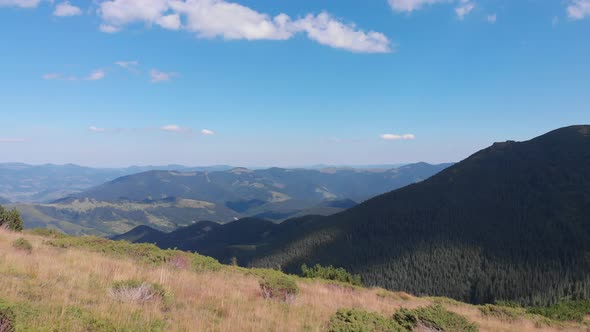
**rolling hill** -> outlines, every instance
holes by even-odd
[[[240,218],[254,216],[279,222],[288,218],[305,214],[329,215],[353,206],[358,202],[388,191],[413,183],[421,181],[446,168],[449,164],[434,165],[419,163],[386,170],[376,169],[365,170],[328,168],[319,170],[274,168],[254,170],[239,168],[223,171],[197,171],[189,172],[167,171],[150,171],[121,177],[107,183],[47,204],[21,204],[17,206],[21,212],[27,227],[54,227],[71,234],[113,235],[125,232],[139,225],[148,225],[163,231],[171,231],[180,226],[186,226],[202,220],[224,223]]]

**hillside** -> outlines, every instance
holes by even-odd
[[[529,313],[525,309],[494,306],[478,307],[441,298],[418,298],[405,293],[387,291],[377,288],[363,288],[316,279],[305,279],[285,276],[279,272],[224,266],[202,256],[194,255],[191,262],[179,258],[191,256],[181,252],[160,250],[149,246],[133,245],[94,238],[80,238],[66,237],[45,231],[23,234],[0,230],[0,290],[0,326],[12,326],[17,331],[93,331],[97,332],[120,331],[254,331],[341,331],[343,326],[370,331],[375,329],[376,324],[396,327],[391,331],[410,332],[390,318],[395,312],[397,321],[407,324],[414,320],[399,321],[405,317],[417,317],[414,331],[434,330],[441,331],[587,331],[587,324],[574,322],[560,322]],[[261,281],[279,278],[293,282],[298,292],[286,302],[278,298],[265,299]],[[30,242],[30,248],[24,247],[23,242]]]
[[[590,298],[590,126],[573,126],[556,130],[529,141],[497,143],[471,156],[425,181],[379,196],[342,213],[312,221],[276,236],[257,248],[257,258],[249,263],[255,266],[280,266],[288,271],[296,271],[302,263],[341,266],[362,275],[366,283],[417,294],[440,295],[474,303],[491,303],[501,300],[511,300],[530,305],[553,303],[562,298]]]
[[[163,231],[169,231],[203,220],[225,223],[240,218],[253,216],[278,221],[305,214],[328,215],[339,212],[373,196],[425,179],[445,168],[449,164],[433,165],[418,163],[387,170],[325,169],[318,170],[277,168],[254,170],[239,168],[223,171],[200,171],[188,172],[166,171],[151,171],[126,176],[48,204],[18,204],[27,227],[43,227],[50,226],[72,234],[112,235],[125,232],[139,225],[147,225]]]
[[[29,202],[46,203],[57,200],[126,175],[155,170],[198,171],[205,171],[224,170],[232,167],[226,166],[196,167],[188,167],[180,165],[152,166],[135,166],[123,168],[97,168],[85,167],[71,164],[63,165],[46,164],[42,165],[32,165],[21,163],[0,163],[0,195],[10,199],[15,202]]]

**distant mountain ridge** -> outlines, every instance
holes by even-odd
[[[99,235],[110,235],[124,232],[138,225],[149,225],[160,230],[168,231],[203,220],[225,223],[236,219],[253,216],[278,221],[305,214],[327,215],[339,212],[371,197],[409,184],[421,181],[446,168],[449,164],[432,165],[424,163],[418,163],[387,170],[374,169],[364,170],[331,168],[318,170],[273,168],[261,169],[234,168],[221,171],[195,171],[187,172],[154,170],[125,176],[47,204],[19,205],[27,227],[51,225],[69,233],[87,233]]]
[[[198,171],[211,171],[231,169],[233,167],[221,165],[217,166],[191,167],[180,165],[146,166],[134,166],[122,168],[98,168],[86,167],[72,164],[60,165],[51,164],[35,165],[20,163],[0,163],[0,195],[14,202],[28,202],[47,203],[107,182],[123,176],[153,170]]]

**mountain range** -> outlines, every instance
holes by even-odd
[[[424,163],[417,163],[390,169],[371,169],[365,170],[344,168],[310,169],[291,169],[275,168],[254,170],[243,168],[215,171],[183,171],[155,170],[124,176],[103,184],[46,204],[17,204],[27,227],[40,227],[51,226],[71,234],[113,235],[127,231],[138,225],[148,225],[163,231],[169,231],[204,220],[223,223],[246,217],[257,217],[279,222],[291,217],[306,215],[328,215],[342,211],[376,195],[424,180],[450,165],[448,164],[432,165]]]
[[[263,220],[246,218],[224,225],[200,223],[165,234],[142,226],[116,238],[139,242],[151,242],[163,247],[175,246],[211,255],[227,262],[234,256],[240,265],[279,268],[297,274],[302,264],[334,265],[362,275],[364,284],[405,291],[420,295],[440,295],[474,303],[492,303],[500,301],[514,301],[527,305],[547,305],[565,299],[590,298],[590,125],[561,128],[525,142],[508,141],[497,143],[444,170],[428,179],[370,199],[345,211],[329,216],[308,216],[290,219],[278,225]]]
[[[123,176],[153,170],[196,171],[210,171],[231,169],[231,166],[190,167],[179,165],[153,166],[134,166],[123,168],[92,168],[72,164],[60,165],[49,164],[39,165],[32,165],[21,163],[0,163],[0,197],[13,202],[36,203],[47,203],[107,182]]]

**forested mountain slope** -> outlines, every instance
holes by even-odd
[[[278,221],[305,214],[329,215],[339,212],[373,196],[413,183],[421,181],[446,168],[449,164],[432,165],[424,163],[417,163],[386,170],[380,169],[365,170],[328,168],[319,170],[274,168],[254,170],[242,168],[220,171],[197,171],[189,172],[167,171],[151,171],[122,177],[91,189],[67,197],[48,204],[18,205],[27,227],[42,227],[51,226],[71,234],[113,235],[122,233],[140,225],[147,225],[163,231],[169,231],[204,220],[226,223],[243,217],[255,217]]]
[[[256,266],[280,266],[287,271],[297,271],[303,263],[341,266],[361,275],[365,283],[420,294],[443,295],[475,303],[514,300],[527,304],[547,304],[564,297],[577,298],[590,298],[590,126],[572,126],[553,131],[529,141],[496,143],[425,181],[379,196],[342,213],[319,219],[278,235],[258,250],[258,257],[249,263]]]

